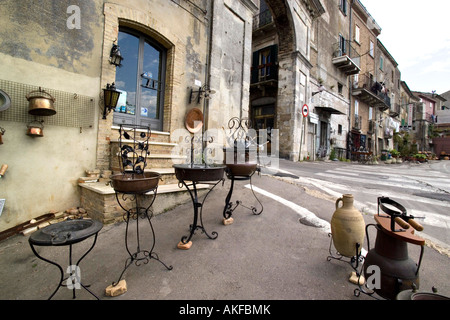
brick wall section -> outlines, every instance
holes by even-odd
[[[439,157],[441,153],[441,152],[445,152],[448,156],[450,153],[450,137],[442,137],[438,138],[433,138],[434,147],[434,151],[437,156]]]
[[[117,222],[122,220],[123,211],[118,204],[115,197],[114,193],[112,194],[104,195],[85,188],[81,188],[81,206],[85,208],[89,208],[88,213],[90,217],[96,220],[101,221],[106,224],[111,223]]]

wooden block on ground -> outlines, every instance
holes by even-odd
[[[227,219],[224,218],[223,220],[223,224],[225,225],[229,225],[233,223],[234,221],[235,220],[231,217]]]
[[[115,285],[112,285],[108,286],[105,290],[105,295],[113,297],[118,296],[126,292],[127,290],[126,280],[120,280],[118,284],[114,286]]]
[[[353,271],[350,275],[349,281],[354,284],[358,285],[358,281],[359,281],[359,285],[361,285],[361,286],[365,284],[365,280],[364,276],[361,275],[359,278],[355,271]]]
[[[187,242],[189,243],[184,243],[181,241],[180,241],[177,246],[178,249],[186,250],[190,249],[190,248],[192,245],[192,241]]]

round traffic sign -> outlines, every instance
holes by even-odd
[[[307,117],[309,113],[309,108],[307,104],[305,104],[302,109],[302,113],[304,117]]]

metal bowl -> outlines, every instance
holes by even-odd
[[[44,246],[51,246],[66,245],[78,242],[83,240],[98,232],[104,225],[100,222],[95,220],[85,219],[78,219],[76,220],[68,220],[53,224],[37,231],[30,236],[29,241],[32,244]]]
[[[248,177],[253,175],[257,167],[257,163],[244,163],[242,164],[226,164],[229,174],[233,176],[241,176]]]
[[[134,194],[140,194],[148,192],[153,190],[157,187],[159,182],[160,174],[156,172],[144,172],[143,174],[127,173],[122,174],[114,175],[110,177],[113,189],[117,192],[121,193]]]
[[[411,296],[411,300],[450,300],[450,297],[448,297],[433,293],[420,292],[418,293],[413,293]]]
[[[196,182],[203,181],[217,181],[223,179],[224,171],[226,167],[223,165],[204,165],[176,164],[178,165],[173,165],[177,179],[180,181],[192,181]]]

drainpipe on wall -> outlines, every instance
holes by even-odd
[[[352,91],[353,91],[351,78],[349,75],[348,79],[349,91],[349,101],[348,122],[348,128],[347,145],[347,149],[349,146],[349,142],[351,133],[351,129],[352,125],[351,122],[352,98]],[[352,14],[354,2],[356,0],[350,0],[349,21],[349,45],[351,44],[352,32]],[[347,150],[347,154],[350,158],[351,160],[351,150]]]
[[[209,26],[209,31],[207,37],[207,47],[205,69],[205,75],[204,84],[205,88],[210,88],[210,84],[211,62],[210,64],[212,53],[212,40],[211,42],[213,31],[213,24],[214,8],[215,0],[210,0],[210,9],[207,13],[208,16],[208,12],[210,17],[206,16]],[[207,129],[208,131],[209,99],[203,98],[203,113],[204,121],[202,129],[202,136]],[[207,141],[203,141],[203,151],[207,146]]]

